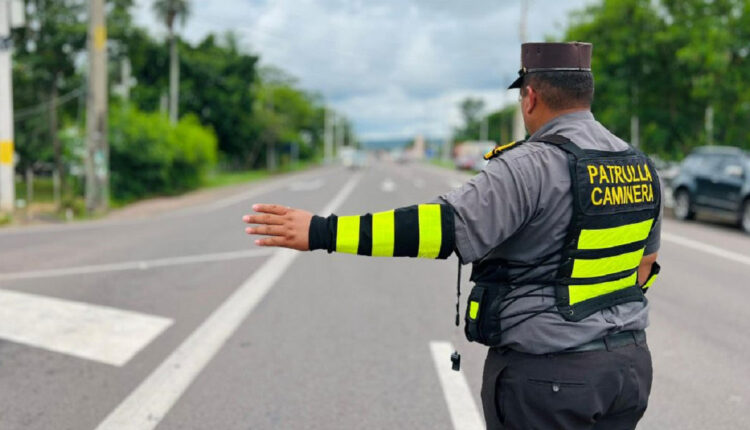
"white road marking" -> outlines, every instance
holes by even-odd
[[[444,398],[447,404],[454,429],[459,430],[480,430],[486,428],[484,420],[480,414],[463,373],[454,371],[451,367],[450,356],[455,349],[450,342],[431,341],[430,346],[434,364],[443,390]]]
[[[226,208],[248,200],[258,195],[284,187],[291,181],[300,178],[296,177],[294,178],[285,178],[275,181],[263,184],[244,192],[229,196],[213,202],[203,205],[185,209],[182,213],[187,214],[195,212],[204,213]]]
[[[184,392],[252,310],[257,306],[279,278],[283,275],[299,253],[291,250],[280,249],[249,278],[228,298],[176,349],[115,409],[98,425],[97,430],[146,430],[155,428]],[[345,185],[321,212],[323,214],[332,213],[349,196],[363,175],[357,174]]]
[[[447,182],[449,186],[450,187],[456,189],[461,187],[463,184],[463,183],[456,180],[451,179]]]
[[[128,362],[131,358],[173,323],[171,319],[108,307],[12,291],[0,290],[0,337],[12,341],[115,366],[121,366]]]
[[[211,262],[245,258],[266,256],[272,254],[274,250],[266,249],[252,249],[247,250],[167,258],[161,259],[138,261],[130,261],[117,263],[71,267],[20,272],[0,273],[0,281],[43,278],[97,273],[130,270],[146,270],[150,268]]]
[[[321,179],[317,179],[310,181],[299,181],[291,183],[288,187],[288,190],[296,192],[303,191],[310,191],[318,189],[323,187],[326,182]]]
[[[87,230],[112,226],[126,226],[159,219],[166,219],[200,213],[209,212],[222,209],[250,199],[260,194],[272,191],[285,186],[291,181],[320,174],[319,169],[311,172],[305,172],[278,179],[271,179],[267,182],[250,185],[252,189],[211,202],[169,211],[151,216],[145,216],[127,219],[111,219],[82,221],[64,224],[31,226],[5,227],[0,229],[0,236],[11,235],[36,234],[67,232],[79,230]]]
[[[737,253],[697,241],[685,238],[678,235],[666,232],[661,232],[661,238],[667,241],[671,242],[720,257],[726,259],[750,266],[750,256]]]
[[[381,191],[386,192],[393,192],[396,188],[396,184],[390,178],[386,178],[381,184]]]

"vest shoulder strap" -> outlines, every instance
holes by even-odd
[[[554,145],[560,148],[566,152],[571,154],[578,158],[582,157],[584,154],[583,149],[582,149],[565,136],[558,134],[548,134],[534,140],[541,142],[549,144]]]

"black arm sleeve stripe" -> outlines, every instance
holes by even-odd
[[[417,257],[419,248],[419,240],[418,207],[415,205],[397,209],[394,212],[394,234],[395,238],[394,249],[394,256],[398,256]]]
[[[359,238],[358,249],[357,254],[361,255],[372,256],[372,215],[369,213],[360,217],[359,232]]]
[[[453,207],[445,204],[441,204],[441,221],[442,239],[440,252],[437,258],[440,259],[445,259],[449,257],[453,251],[455,246],[455,228]]]
[[[311,220],[309,231],[308,242],[310,250],[323,249],[329,250],[331,246],[331,237],[329,229],[329,219],[314,215]]]
[[[331,215],[327,218],[328,220],[328,226],[330,238],[329,246],[328,251],[330,253],[334,252],[336,248],[337,233],[338,221],[338,217],[335,215]]]

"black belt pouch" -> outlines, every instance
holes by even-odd
[[[499,345],[501,340],[501,331],[500,310],[503,298],[511,288],[508,287],[489,284],[476,284],[469,294],[465,317],[465,332],[466,336],[469,341],[481,343],[490,347]]]

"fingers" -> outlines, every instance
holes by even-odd
[[[250,224],[278,225],[284,224],[284,218],[278,215],[264,214],[262,215],[247,215],[243,216],[243,222]]]
[[[277,246],[275,247],[285,246],[286,242],[285,238],[278,236],[275,236],[267,238],[255,240],[255,244],[261,246]]]
[[[271,204],[253,204],[252,209],[256,212],[265,213],[279,215],[285,215],[290,208],[281,205]]]
[[[249,234],[265,235],[276,236],[285,236],[288,231],[288,229],[284,227],[276,225],[262,225],[255,227],[250,227],[246,228],[246,232]]]

